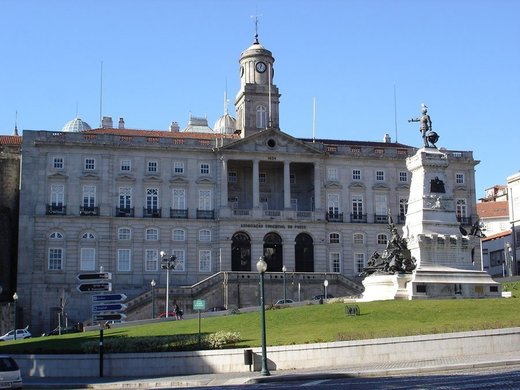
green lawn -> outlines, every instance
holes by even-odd
[[[286,345],[399,336],[512,327],[520,327],[520,298],[510,299],[466,299],[438,300],[386,301],[359,303],[360,316],[347,316],[344,303],[317,304],[298,307],[270,308],[266,311],[267,345]],[[0,343],[0,353],[81,353],[81,344],[89,340],[96,341],[99,337],[99,331],[71,334]],[[242,340],[233,346],[241,347],[260,346],[260,312],[254,312],[215,317],[202,318],[201,330],[204,335],[220,331],[239,332]],[[138,342],[140,338],[151,336],[194,335],[198,334],[198,319],[171,321],[145,325],[111,329],[104,332],[106,339],[122,338]],[[509,288],[517,298],[520,294],[520,285],[512,284]]]

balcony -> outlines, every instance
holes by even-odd
[[[134,217],[134,208],[121,208],[117,207],[116,210],[116,217]]]
[[[388,222],[388,215],[384,214],[382,215],[378,214],[374,214],[374,223],[377,224],[387,224]]]
[[[61,204],[49,204],[51,205],[47,205],[46,212],[47,215],[66,215],[66,206]]]
[[[350,222],[353,223],[367,223],[367,214],[357,213],[351,213],[350,216]]]
[[[457,221],[463,225],[466,226],[471,226],[472,224],[472,222],[471,217],[467,217],[457,216]]]
[[[188,217],[188,209],[172,209],[171,207],[170,212],[170,218],[187,219]]]
[[[161,218],[161,209],[159,208],[143,208],[143,217],[148,218]]]
[[[197,211],[196,215],[197,219],[214,219],[214,210],[201,210],[197,209]]]
[[[251,210],[249,209],[232,209],[233,215],[236,216],[250,216],[251,214]]]
[[[343,222],[343,213],[335,212],[329,212],[327,213],[326,214],[326,220],[329,222]]]
[[[79,211],[80,216],[98,216],[99,214],[99,207],[87,206],[80,206],[80,213]]]

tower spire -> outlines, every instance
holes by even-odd
[[[255,19],[255,42],[253,43],[258,44],[259,44],[258,35],[258,26],[259,22],[258,18],[263,15],[255,14],[250,17]]]
[[[14,135],[16,136],[20,135],[18,134],[17,121],[17,109],[15,112],[15,122],[14,131]]]

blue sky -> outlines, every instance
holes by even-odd
[[[482,197],[485,188],[506,182],[506,177],[519,170],[519,122],[511,119],[520,108],[520,2],[513,0],[362,1],[334,0],[183,0],[76,0],[0,0],[0,134],[12,134],[17,112],[19,129],[59,130],[77,114],[93,127],[99,126],[101,62],[103,66],[103,116],[124,117],[128,128],[167,130],[170,121],[178,121],[184,128],[190,115],[207,116],[211,126],[223,112],[224,90],[228,91],[230,112],[234,114],[234,98],[239,86],[238,61],[240,53],[252,43],[255,31],[253,15],[259,15],[259,40],[275,57],[275,83],[281,91],[280,122],[282,130],[296,137],[312,137],[313,99],[316,98],[316,138],[380,141],[385,133],[402,143],[420,147],[421,141],[417,123],[409,124],[407,119],[419,116],[421,102],[428,105],[434,128],[440,135],[439,146],[454,150],[473,150],[476,159],[477,197]]]

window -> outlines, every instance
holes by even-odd
[[[186,209],[185,198],[185,189],[181,189],[175,188],[172,190],[173,194],[173,199],[172,208],[176,210],[184,210]]]
[[[377,216],[382,216],[387,217],[387,209],[388,211],[387,204],[387,196],[382,194],[376,194],[375,197],[375,212]]]
[[[296,185],[296,175],[294,174],[290,174],[290,184],[294,185],[295,183]]]
[[[175,174],[184,174],[184,162],[175,161],[173,165],[174,173]]]
[[[158,202],[159,204],[158,194],[159,190],[156,188],[147,188],[146,191],[146,207],[147,211],[157,211],[158,209]]]
[[[229,171],[228,174],[228,183],[235,184],[233,183],[237,183],[237,172],[235,171]]]
[[[291,198],[290,200],[291,206],[291,210],[296,211],[298,210],[298,199],[296,198]]]
[[[132,188],[130,187],[120,187],[119,190],[119,205],[120,209],[130,209],[132,206]]]
[[[355,253],[354,256],[355,265],[355,269],[357,273],[361,273],[362,272],[364,267],[365,267],[365,254],[363,253]]]
[[[337,215],[339,212],[339,194],[338,194],[332,193],[334,194],[328,194],[327,197],[327,201],[328,213],[333,215]]]
[[[123,172],[130,172],[131,170],[131,160],[127,159],[122,159],[120,165],[120,170]]]
[[[259,175],[259,183],[261,184],[265,184],[267,181],[267,176],[266,172],[260,172]]]
[[[84,163],[84,169],[87,170],[95,170],[95,160],[96,159],[88,157],[90,158],[85,158]]]
[[[339,244],[340,242],[340,234],[335,232],[329,234],[329,243],[334,244]]]
[[[256,128],[267,128],[267,111],[265,107],[261,105],[258,105],[256,109]]]
[[[62,270],[63,268],[63,249],[61,248],[49,248],[48,257],[48,269],[51,270]]]
[[[145,252],[145,271],[151,272],[152,271],[157,271],[158,269],[158,251],[154,249],[146,249]]]
[[[118,240],[130,240],[131,238],[131,229],[126,227],[123,227],[118,229]]]
[[[364,234],[362,233],[354,233],[353,238],[353,243],[356,244],[364,244]]]
[[[385,179],[385,172],[380,170],[379,170],[377,171],[376,172],[376,181],[384,181]]]
[[[399,174],[399,182],[407,182],[408,180],[408,172],[406,171],[400,171]]]
[[[129,249],[118,249],[118,254],[117,267],[118,271],[125,272],[131,271],[131,250]]]
[[[200,174],[205,175],[209,175],[210,173],[210,164],[206,163],[200,163]]]
[[[157,173],[158,171],[158,162],[154,160],[152,160],[147,162],[147,172],[150,173]]]
[[[331,272],[341,273],[341,266],[340,253],[336,252],[333,252],[329,254],[330,264],[330,266]]]
[[[463,218],[467,217],[467,206],[466,199],[456,199],[456,214],[458,218]]]
[[[64,167],[64,161],[63,157],[54,157],[53,160],[53,168],[56,169],[63,169]]]
[[[95,236],[94,233],[90,232],[86,232],[82,235],[82,239],[85,240],[95,240]]]
[[[211,190],[199,190],[199,210],[212,210],[212,194]]]
[[[211,270],[211,251],[209,250],[200,250],[199,253],[199,272],[210,272]]]
[[[64,238],[62,233],[58,232],[53,232],[49,235],[49,239],[54,240],[62,239]]]
[[[95,207],[96,201],[96,186],[94,185],[84,185],[83,188],[83,207],[88,209],[92,209]]]
[[[207,229],[203,229],[199,231],[199,241],[210,242],[211,240],[211,231]]]
[[[489,253],[490,261],[490,265],[491,267],[495,266],[499,266],[505,262],[505,255],[504,250],[496,250],[498,251],[493,251]]]
[[[80,253],[80,270],[83,271],[94,271],[95,269],[95,248],[81,248]]]
[[[54,206],[58,206],[60,207],[64,205],[64,185],[58,184],[52,184],[51,187],[51,205]]]
[[[465,177],[464,173],[456,173],[455,176],[456,180],[456,184],[465,184]]]
[[[338,169],[335,167],[328,167],[327,170],[327,179],[333,181],[337,181],[338,179]]]
[[[174,271],[182,272],[185,271],[185,254],[184,250],[174,250],[173,249],[172,254],[176,256],[176,263]]]
[[[404,220],[406,216],[408,204],[408,199],[406,198],[399,198],[399,216],[402,222]]]
[[[182,229],[174,229],[172,235],[172,240],[175,241],[185,241],[185,231]]]
[[[377,235],[377,244],[380,245],[387,245],[388,241],[388,237],[387,234],[382,233]]]
[[[362,195],[352,195],[352,208],[353,218],[356,219],[362,219],[363,215],[363,199]]]
[[[159,234],[158,229],[154,228],[147,228],[145,234],[145,239],[149,241],[157,241],[159,236]]]
[[[361,170],[357,169],[353,169],[352,172],[352,180],[361,180]]]

